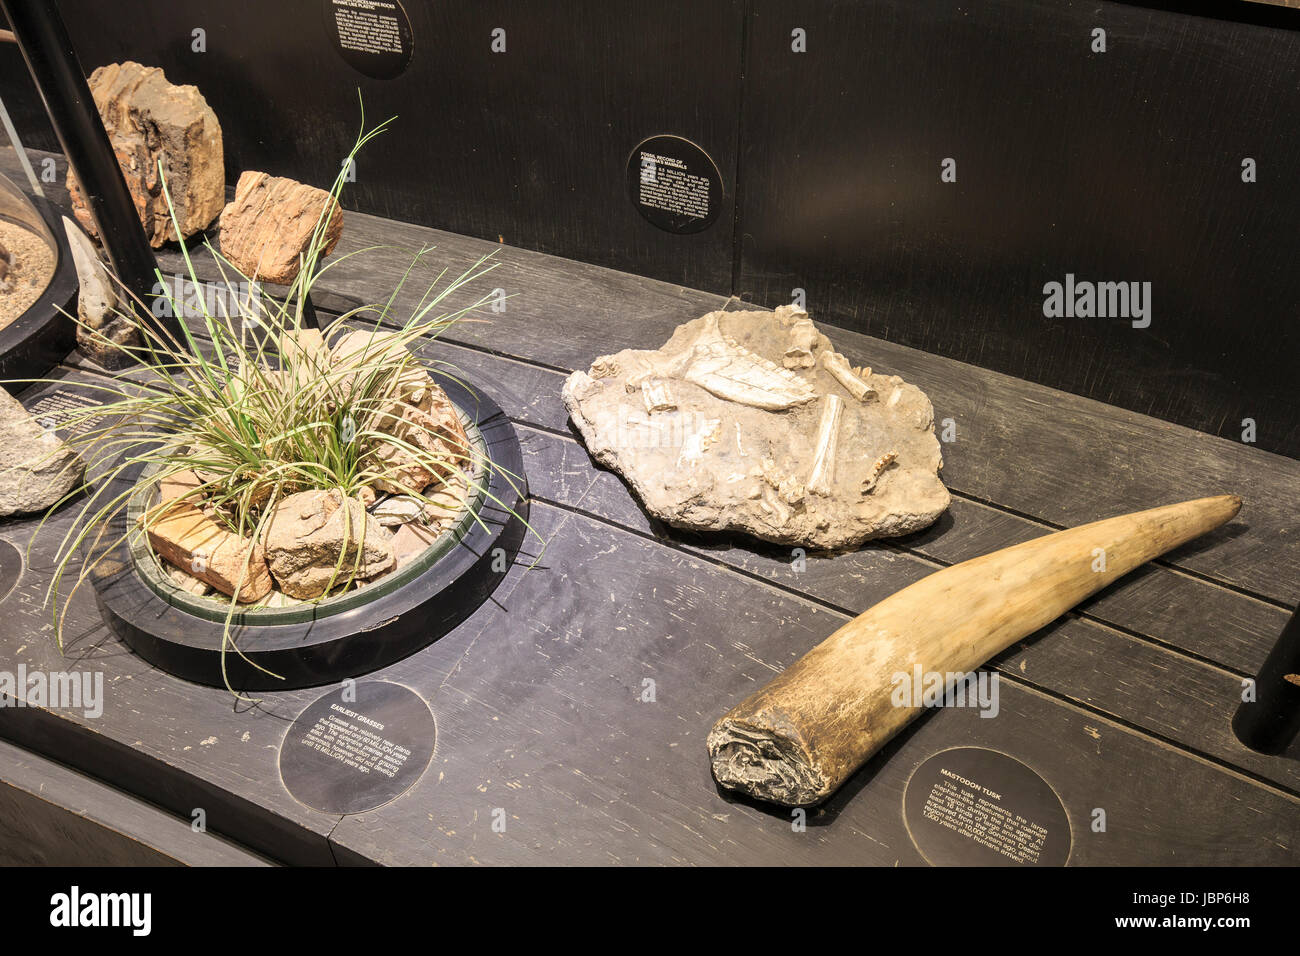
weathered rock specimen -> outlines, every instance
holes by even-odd
[[[221,211],[226,201],[222,133],[216,116],[196,87],[169,84],[162,70],[130,61],[100,67],[91,76],[88,83],[150,243],[155,249],[178,238],[170,218],[158,168],[160,162],[184,238],[206,229]],[[96,228],[71,169],[66,180],[77,220],[93,236],[97,236]]]
[[[388,424],[387,430],[397,440],[378,443],[373,451],[376,466],[383,469],[385,476],[374,479],[371,485],[378,490],[396,494],[420,493],[432,483],[448,478],[467,462],[468,441],[458,416],[452,413],[452,421],[423,412],[412,406],[401,410],[401,418]],[[418,449],[422,456],[432,456],[447,463],[446,467],[438,467],[426,458],[416,458],[410,448]]]
[[[346,498],[336,491],[312,490],[291,495],[276,504],[263,539],[270,568],[281,591],[293,598],[312,599],[322,596],[331,583],[342,584],[354,577],[364,581],[391,570],[396,565],[390,536],[356,499]]]
[[[341,336],[331,345],[331,361],[336,365],[344,365],[354,370],[354,374],[344,375],[340,381],[339,389],[346,392],[355,376],[372,374],[371,370],[383,366],[400,366],[395,396],[400,404],[413,406],[424,412],[432,411],[436,399],[439,403],[450,405],[445,394],[421,363],[411,360],[410,352],[397,333],[368,330],[355,330]]]
[[[0,387],[0,517],[37,512],[47,509],[81,484],[84,468],[81,459],[52,432],[38,424],[8,392]]]
[[[79,351],[106,367],[115,368],[130,361],[130,356],[121,350],[123,346],[138,347],[143,344],[139,330],[131,317],[117,310],[118,300],[116,287],[93,244],[76,224],[64,216],[63,223],[79,278],[77,342]]]
[[[716,312],[682,325],[658,351],[628,350],[596,359],[589,372],[575,372],[564,382],[563,400],[595,460],[621,473],[654,516],[672,525],[695,530],[742,531],[772,542],[834,550],[852,548],[871,538],[905,534],[928,526],[947,508],[950,498],[937,473],[943,464],[930,402],[921,390],[897,377],[851,367],[803,312],[786,305],[774,311]]]
[[[225,530],[190,502],[173,500],[159,504],[140,518],[154,550],[171,565],[242,603],[257,602],[271,592],[273,584],[262,549],[252,540]]]
[[[220,245],[222,254],[245,275],[276,284],[291,284],[300,271],[301,257],[308,249],[312,235],[327,205],[331,210],[326,223],[323,255],[332,252],[343,231],[343,212],[327,191],[286,178],[274,177],[262,172],[244,171],[238,180],[234,200],[223,209],[220,219]]]
[[[370,466],[390,474],[372,482],[376,490],[398,495],[422,492],[435,482],[452,481],[470,462],[470,443],[459,413],[444,391],[421,364],[411,362],[407,348],[395,333],[358,330],[340,337],[331,347],[331,360],[335,365],[357,370],[341,377],[338,390],[346,394],[354,377],[375,374],[374,369],[390,366],[401,370],[382,374],[397,374],[394,403],[391,408],[376,410],[377,421],[368,424],[373,430],[392,435],[397,441],[378,442],[370,453],[374,459]],[[421,463],[404,444],[447,463],[446,468],[431,468],[428,463]]]

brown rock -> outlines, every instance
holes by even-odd
[[[201,479],[193,471],[185,470],[159,479],[159,494],[158,505],[189,495],[192,503],[198,505],[198,501],[193,501],[194,493],[201,483]]]
[[[440,535],[438,530],[412,523],[403,525],[393,535],[392,546],[398,568],[402,566],[419,555],[437,540]]]
[[[168,562],[224,594],[234,595],[240,603],[251,603],[263,598],[272,590],[273,582],[261,547],[251,540],[223,529],[194,505],[187,502],[172,501],[158,505],[141,517],[153,549]]]
[[[469,442],[458,414],[441,389],[433,385],[444,401],[434,403],[432,412],[426,413],[413,406],[403,407],[400,419],[390,428],[394,437],[412,447],[447,464],[443,467],[428,460],[420,460],[408,449],[392,442],[380,442],[373,452],[376,460],[374,467],[385,471],[386,477],[374,479],[372,483],[376,489],[395,494],[420,493],[435,481],[448,481],[468,465]]]
[[[274,284],[289,284],[298,276],[301,257],[309,248],[313,233],[328,203],[332,209],[325,227],[323,256],[332,252],[344,228],[342,210],[326,191],[287,178],[273,177],[261,172],[244,171],[238,181],[234,200],[223,209],[220,219],[220,245],[222,254],[246,276]]]
[[[353,577],[365,580],[386,572],[396,565],[389,534],[366,512],[360,501],[342,496],[338,491],[312,490],[291,495],[276,504],[268,522],[264,539],[270,569],[282,591],[293,598],[311,599],[323,596],[331,581],[340,585]]]
[[[160,160],[182,235],[187,237],[208,228],[226,201],[222,134],[217,118],[196,87],[169,84],[162,70],[130,61],[97,68],[88,83],[150,243],[155,249],[178,238],[169,213],[158,168]],[[71,169],[66,180],[77,220],[94,237],[98,232]]]
[[[408,364],[399,375],[395,396],[399,402],[416,407],[426,412],[431,409],[435,392],[445,395],[423,366],[411,360],[411,354],[397,333],[366,330],[351,331],[336,340],[331,349],[331,359],[335,366],[353,366],[359,369],[365,368],[367,375],[374,366]],[[352,378],[345,375],[341,380],[340,388],[346,390]],[[400,415],[400,409],[393,414]]]

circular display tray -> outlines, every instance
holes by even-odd
[[[320,685],[367,674],[420,650],[453,629],[483,603],[503,579],[523,541],[529,505],[521,451],[512,423],[491,399],[446,376],[430,372],[454,404],[477,426],[476,443],[491,462],[478,521],[464,517],[451,534],[440,537],[424,554],[375,584],[322,601],[283,608],[238,609],[227,633],[222,605],[187,593],[164,582],[148,550],[134,554],[125,534],[136,508],[123,509],[111,522],[106,538],[119,542],[90,576],[101,612],[111,630],[144,659],[175,676],[200,683],[244,691],[283,690]],[[141,483],[143,466],[120,473],[107,495],[111,497]],[[242,659],[241,654],[278,676],[267,674]]]
[[[41,294],[25,312],[0,331],[0,380],[16,382],[7,388],[15,393],[28,386],[22,381],[40,378],[65,358],[76,345],[76,328],[73,320],[59,310],[76,313],[79,284],[75,266],[60,214],[50,202],[40,197],[23,196],[41,216],[49,235],[42,238],[54,240],[55,266],[49,282]]]

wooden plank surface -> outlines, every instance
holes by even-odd
[[[412,791],[380,810],[347,818],[315,813],[292,801],[279,782],[274,759],[284,728],[318,691],[266,694],[257,708],[235,707],[226,692],[183,684],[145,665],[107,635],[88,596],[75,598],[69,658],[59,658],[34,604],[46,567],[29,567],[20,591],[5,604],[17,625],[0,631],[0,657],[44,669],[101,667],[112,690],[103,719],[30,709],[0,712],[0,733],[28,747],[58,750],[86,772],[140,792],[175,814],[208,805],[211,828],[293,862],[747,862],[920,863],[901,823],[901,792],[913,769],[938,750],[971,743],[1018,755],[1061,793],[1075,833],[1074,863],[1214,862],[1264,865],[1296,861],[1300,775],[1293,757],[1263,757],[1240,748],[1227,726],[1244,677],[1253,674],[1286,618],[1297,553],[1285,496],[1300,488],[1297,462],[844,332],[833,337],[852,357],[914,380],[932,394],[938,418],[955,417],[959,439],[945,447],[945,479],[957,492],[950,512],[928,531],[840,556],[812,555],[798,572],[787,548],[675,532],[650,519],[617,476],[596,468],[572,432],[558,394],[565,373],[619,347],[656,347],[678,323],[728,303],[715,296],[502,247],[502,265],[486,283],[517,293],[489,323],[461,325],[425,349],[492,395],[517,423],[546,552],[535,570],[514,567],[494,598],[445,639],[374,676],[406,683],[430,701],[439,725],[434,764]],[[702,737],[720,713],[858,611],[939,567],[1071,524],[1212,490],[1243,491],[1248,510],[1220,533],[1118,583],[991,663],[1002,679],[1001,714],[992,721],[959,709],[928,714],[875,759],[797,834],[788,814],[737,800],[711,783]],[[469,261],[490,244],[351,217],[345,244],[373,236],[439,242],[449,263]],[[320,306],[339,309],[374,296],[384,272],[340,269]],[[24,543],[33,521],[0,522],[0,536]],[[1095,835],[1086,823],[1095,807],[1106,808],[1111,828]],[[59,374],[73,383],[91,373],[77,359]],[[1113,451],[1142,448],[1142,469]],[[655,681],[656,701],[640,701],[647,678]],[[506,815],[504,834],[490,827],[498,807]]]
[[[957,440],[945,444],[943,480],[957,495],[1059,529],[1101,517],[1211,494],[1240,493],[1246,502],[1238,521],[1171,554],[1163,561],[1282,606],[1300,603],[1300,540],[1295,502],[1300,500],[1300,462],[1063,392],[849,331],[833,330],[832,340],[854,363],[901,376],[928,392],[938,421],[953,420]],[[504,312],[484,314],[484,321],[464,322],[442,334],[445,341],[559,371],[586,368],[595,357],[625,348],[657,348],[676,326],[715,308],[741,306],[720,297],[605,269],[416,226],[351,213],[337,254],[380,243],[400,248],[341,261],[321,279],[320,287],[338,296],[333,307],[385,299],[407,261],[400,250],[435,245],[437,265],[455,276],[489,253],[499,266],[472,287],[447,300],[459,306],[496,287],[508,294]],[[396,316],[415,307],[424,286],[414,282],[396,301]],[[178,256],[165,251],[158,259],[166,272],[181,269]]]
[[[1264,865],[1294,862],[1300,805],[1295,798],[1193,757],[1146,735],[1014,683],[1003,684],[999,717],[983,721],[970,709],[933,712],[902,736],[809,820],[807,833],[794,832],[790,812],[759,807],[720,792],[710,778],[703,737],[721,711],[783,668],[841,624],[846,616],[585,515],[571,514],[549,541],[545,571],[528,573],[449,675],[440,681],[413,657],[386,675],[421,691],[439,716],[439,738],[433,766],[413,791],[383,809],[343,819],[332,841],[383,863],[725,863],[914,864],[921,861],[904,832],[900,813],[902,786],[921,760],[948,747],[972,744],[1014,754],[1039,772],[1063,797],[1075,837],[1074,863],[1233,862]],[[1087,825],[1095,807],[1106,808],[1110,829],[1099,839]],[[645,679],[655,680],[655,702],[642,701]],[[495,816],[506,821],[504,833],[491,828]]]
[[[164,866],[265,866],[268,861],[210,832],[194,829],[192,820],[179,818],[84,775],[0,740],[0,865],[120,866],[125,865]]]

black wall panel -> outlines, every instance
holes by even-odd
[[[731,188],[718,227],[694,236],[673,236],[645,222],[626,197],[624,170],[632,147],[648,136],[669,132],[695,141],[711,154],[729,181],[735,170],[743,7],[733,0],[663,0],[652,5],[593,0],[540,3],[521,0],[403,0],[414,38],[414,53],[406,72],[392,80],[369,80],[344,63],[327,38],[322,0],[141,0],[120,6],[97,0],[59,0],[85,70],[127,58],[162,67],[171,82],[196,84],[222,121],[231,184],[242,169],[256,169],[322,184],[330,180],[357,133],[357,87],[363,91],[368,120],[399,116],[394,128],[363,153],[346,204],[376,214],[584,260],[700,288],[722,290],[732,278]],[[192,30],[206,30],[206,53],[193,52]],[[493,30],[505,30],[505,53],[492,52]]]
[[[198,84],[224,123],[230,182],[245,168],[326,183],[356,132],[358,86],[372,120],[398,114],[396,127],[362,155],[348,206],[776,305],[802,288],[813,317],[1238,439],[1244,418],[1255,419],[1259,446],[1300,458],[1300,390],[1295,385],[1295,319],[1300,294],[1300,12],[1235,0],[1196,4],[1071,3],[1066,0],[671,0],[651,5],[623,0],[565,2],[405,0],[415,38],[409,70],[395,80],[371,80],[350,69],[329,45],[320,0],[140,0],[124,6],[97,0],[59,0],[86,69],[126,57],[163,67],[174,82]],[[626,195],[624,167],[633,145],[655,133],[679,134],[704,146],[722,171],[726,208],[709,230],[685,237],[661,232],[637,215]],[[1127,318],[1045,318],[1042,287],[1069,274],[1081,280],[1151,282],[1151,325],[1137,330]],[[0,90],[32,145],[51,145],[15,51],[0,44]],[[491,52],[493,29],[506,30],[506,53]],[[1242,183],[1242,159],[1257,163],[1257,182]],[[956,160],[956,183],[940,181],[945,158]],[[206,30],[206,53],[191,49],[195,28]],[[806,53],[791,50],[794,29],[806,32]],[[1106,30],[1106,53],[1091,49],[1097,28]]]
[[[1300,407],[1294,326],[1300,305],[1300,38],[1297,13],[1234,2],[1213,5],[1218,12],[1250,18],[1249,23],[1116,3],[918,0],[827,3],[821,0],[754,0],[742,129],[740,291],[769,306],[790,301],[793,288],[804,288],[813,317],[1238,439],[1244,418],[1256,419],[1259,446],[1300,455]],[[1139,330],[1126,319],[1046,318],[1043,287],[1070,274],[1092,281],[1152,282],[1151,325]],[[956,159],[956,183],[941,182],[941,162]],[[1258,182],[1242,182],[1242,160],[1257,162]],[[1105,29],[1106,53],[1092,52],[1093,28]],[[791,52],[794,29],[805,30],[807,53]]]

